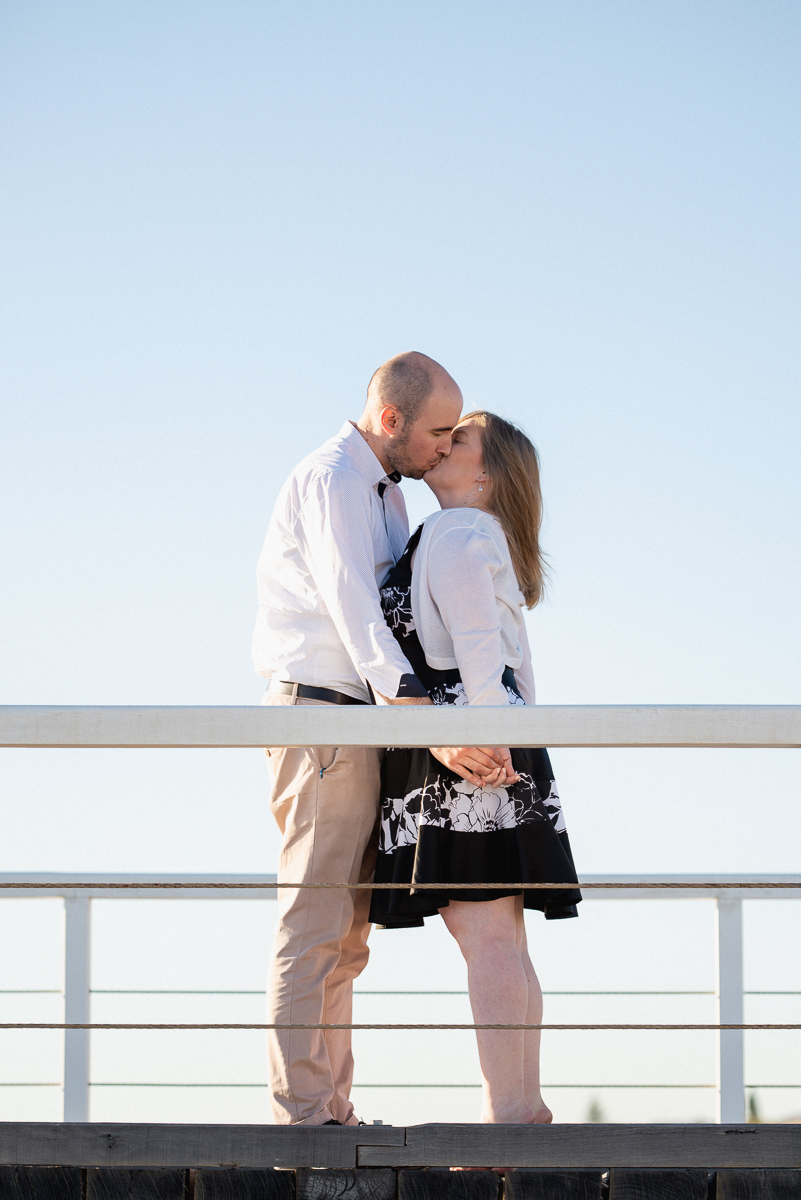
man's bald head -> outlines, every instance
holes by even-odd
[[[377,369],[369,384],[365,410],[356,426],[368,442],[385,468],[406,477],[420,478],[451,451],[451,432],[461,413],[462,396],[457,384],[440,364],[421,352],[407,352],[395,356]]]
[[[395,407],[403,416],[407,426],[413,425],[420,413],[424,403],[438,386],[457,388],[454,380],[439,363],[421,352],[411,351],[396,355],[377,369],[370,381],[367,394],[367,408],[379,411],[388,405]]]

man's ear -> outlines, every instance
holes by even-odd
[[[392,437],[397,435],[402,427],[403,421],[402,415],[396,407],[389,405],[383,408],[379,415],[379,420],[382,432],[386,435]]]

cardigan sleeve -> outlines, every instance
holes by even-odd
[[[505,664],[493,576],[501,565],[501,558],[492,538],[473,528],[455,526],[444,529],[433,538],[428,557],[428,589],[453,643],[454,655],[470,705],[506,705],[509,699],[501,681]]]

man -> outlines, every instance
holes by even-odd
[[[413,672],[383,618],[377,589],[409,540],[404,497],[397,486],[402,477],[419,478],[451,451],[451,432],[461,413],[462,393],[446,370],[424,354],[409,352],[390,359],[371,377],[364,414],[300,463],[285,484],[277,500],[258,567],[259,609],[253,644],[255,668],[270,681],[263,703],[274,705],[304,704],[429,703],[427,692]],[[272,775],[271,807],[283,837],[278,869],[278,881],[357,883],[371,880],[376,849],[372,840],[378,812],[380,752],[372,748],[268,748]],[[347,1024],[352,1020],[352,985],[367,963],[369,891],[279,889],[279,914],[268,991],[268,1023]],[[277,1124],[359,1124],[349,1098],[353,1070],[350,1031],[278,1030],[268,1033],[271,1102]],[[496,767],[492,752],[447,748],[438,755],[459,774]]]

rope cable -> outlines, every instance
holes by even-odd
[[[305,1030],[341,1031],[472,1031],[481,1030],[510,1031],[633,1030],[693,1031],[748,1030],[782,1030],[801,1031],[801,1024],[738,1024],[734,1023],[714,1024],[622,1024],[618,1023],[542,1024],[448,1024],[406,1023],[392,1024],[370,1023],[331,1024],[321,1023],[197,1023],[191,1024],[169,1023],[0,1023],[0,1030],[222,1030],[232,1031]]]
[[[164,881],[142,882],[0,882],[0,890],[171,890],[175,889],[196,890],[241,890],[308,889],[331,890],[427,890],[442,891],[465,890],[571,890],[577,888],[587,890],[642,890],[663,889],[716,890],[767,889],[780,890],[801,889],[801,880],[756,882],[752,881],[680,881],[562,882],[428,883],[392,882],[379,883],[229,882],[210,881],[186,882]]]

